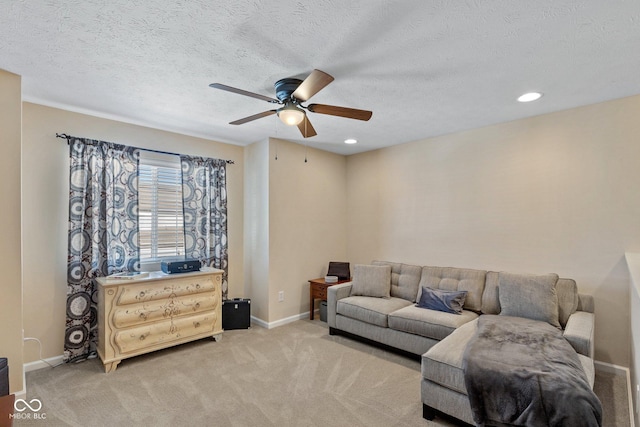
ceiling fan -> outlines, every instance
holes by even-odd
[[[320,70],[314,69],[312,73],[303,80],[295,78],[285,78],[277,81],[274,85],[277,99],[218,83],[211,83],[210,87],[235,93],[263,100],[272,103],[282,105],[280,108],[266,111],[231,122],[232,125],[240,125],[261,118],[277,114],[285,124],[298,127],[304,138],[311,137],[317,135],[304,110],[316,113],[367,121],[373,116],[371,111],[321,104],[310,104],[306,106],[302,104],[325,87],[334,80],[332,76]]]

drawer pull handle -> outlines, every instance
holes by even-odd
[[[196,284],[195,288],[196,286],[196,289],[200,289],[201,288],[200,284]]]
[[[200,326],[200,322],[195,322],[195,325],[194,323],[195,328],[198,328]]]
[[[144,313],[140,313],[139,317],[144,320],[148,319],[147,318],[147,315]]]
[[[145,339],[145,335],[141,335],[139,338],[140,341],[143,341]]]
[[[145,296],[145,292],[143,291],[142,290],[139,294],[139,297],[142,298]]]
[[[195,304],[195,309],[198,309],[200,307],[200,303],[199,302]]]

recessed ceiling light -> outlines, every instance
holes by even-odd
[[[542,93],[535,92],[531,92],[529,93],[525,93],[516,99],[520,102],[529,102],[537,100],[542,97]]]
[[[344,141],[345,144],[356,144],[357,142],[357,140],[352,138],[349,138]]]

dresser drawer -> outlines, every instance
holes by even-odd
[[[315,288],[312,293],[312,297],[315,298],[325,300],[327,299],[327,289],[325,288],[319,288],[321,289]]]
[[[149,349],[157,346],[161,347],[168,343],[201,334],[213,333],[214,327],[218,321],[216,312],[212,311],[197,315],[156,322],[144,325],[117,331],[114,337],[115,344],[121,354],[125,354],[138,351],[142,349]]]
[[[216,283],[212,276],[208,275],[171,279],[173,280],[162,280],[147,282],[142,282],[130,285],[121,285],[121,292],[117,302],[118,305],[129,304],[165,299],[171,297],[177,297],[205,292],[213,292],[220,283],[220,275],[215,276]]]
[[[175,318],[184,315],[214,310],[220,302],[216,294],[211,292],[182,297],[178,297],[162,300],[158,300],[142,303],[119,306],[113,309],[111,321],[116,328],[122,328],[159,320]]]

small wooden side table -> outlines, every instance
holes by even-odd
[[[351,279],[345,279],[339,280],[334,283],[326,283],[324,277],[320,278],[309,280],[310,288],[310,320],[314,320],[315,303],[315,299],[326,300],[327,298],[327,288],[334,285],[351,281]]]

